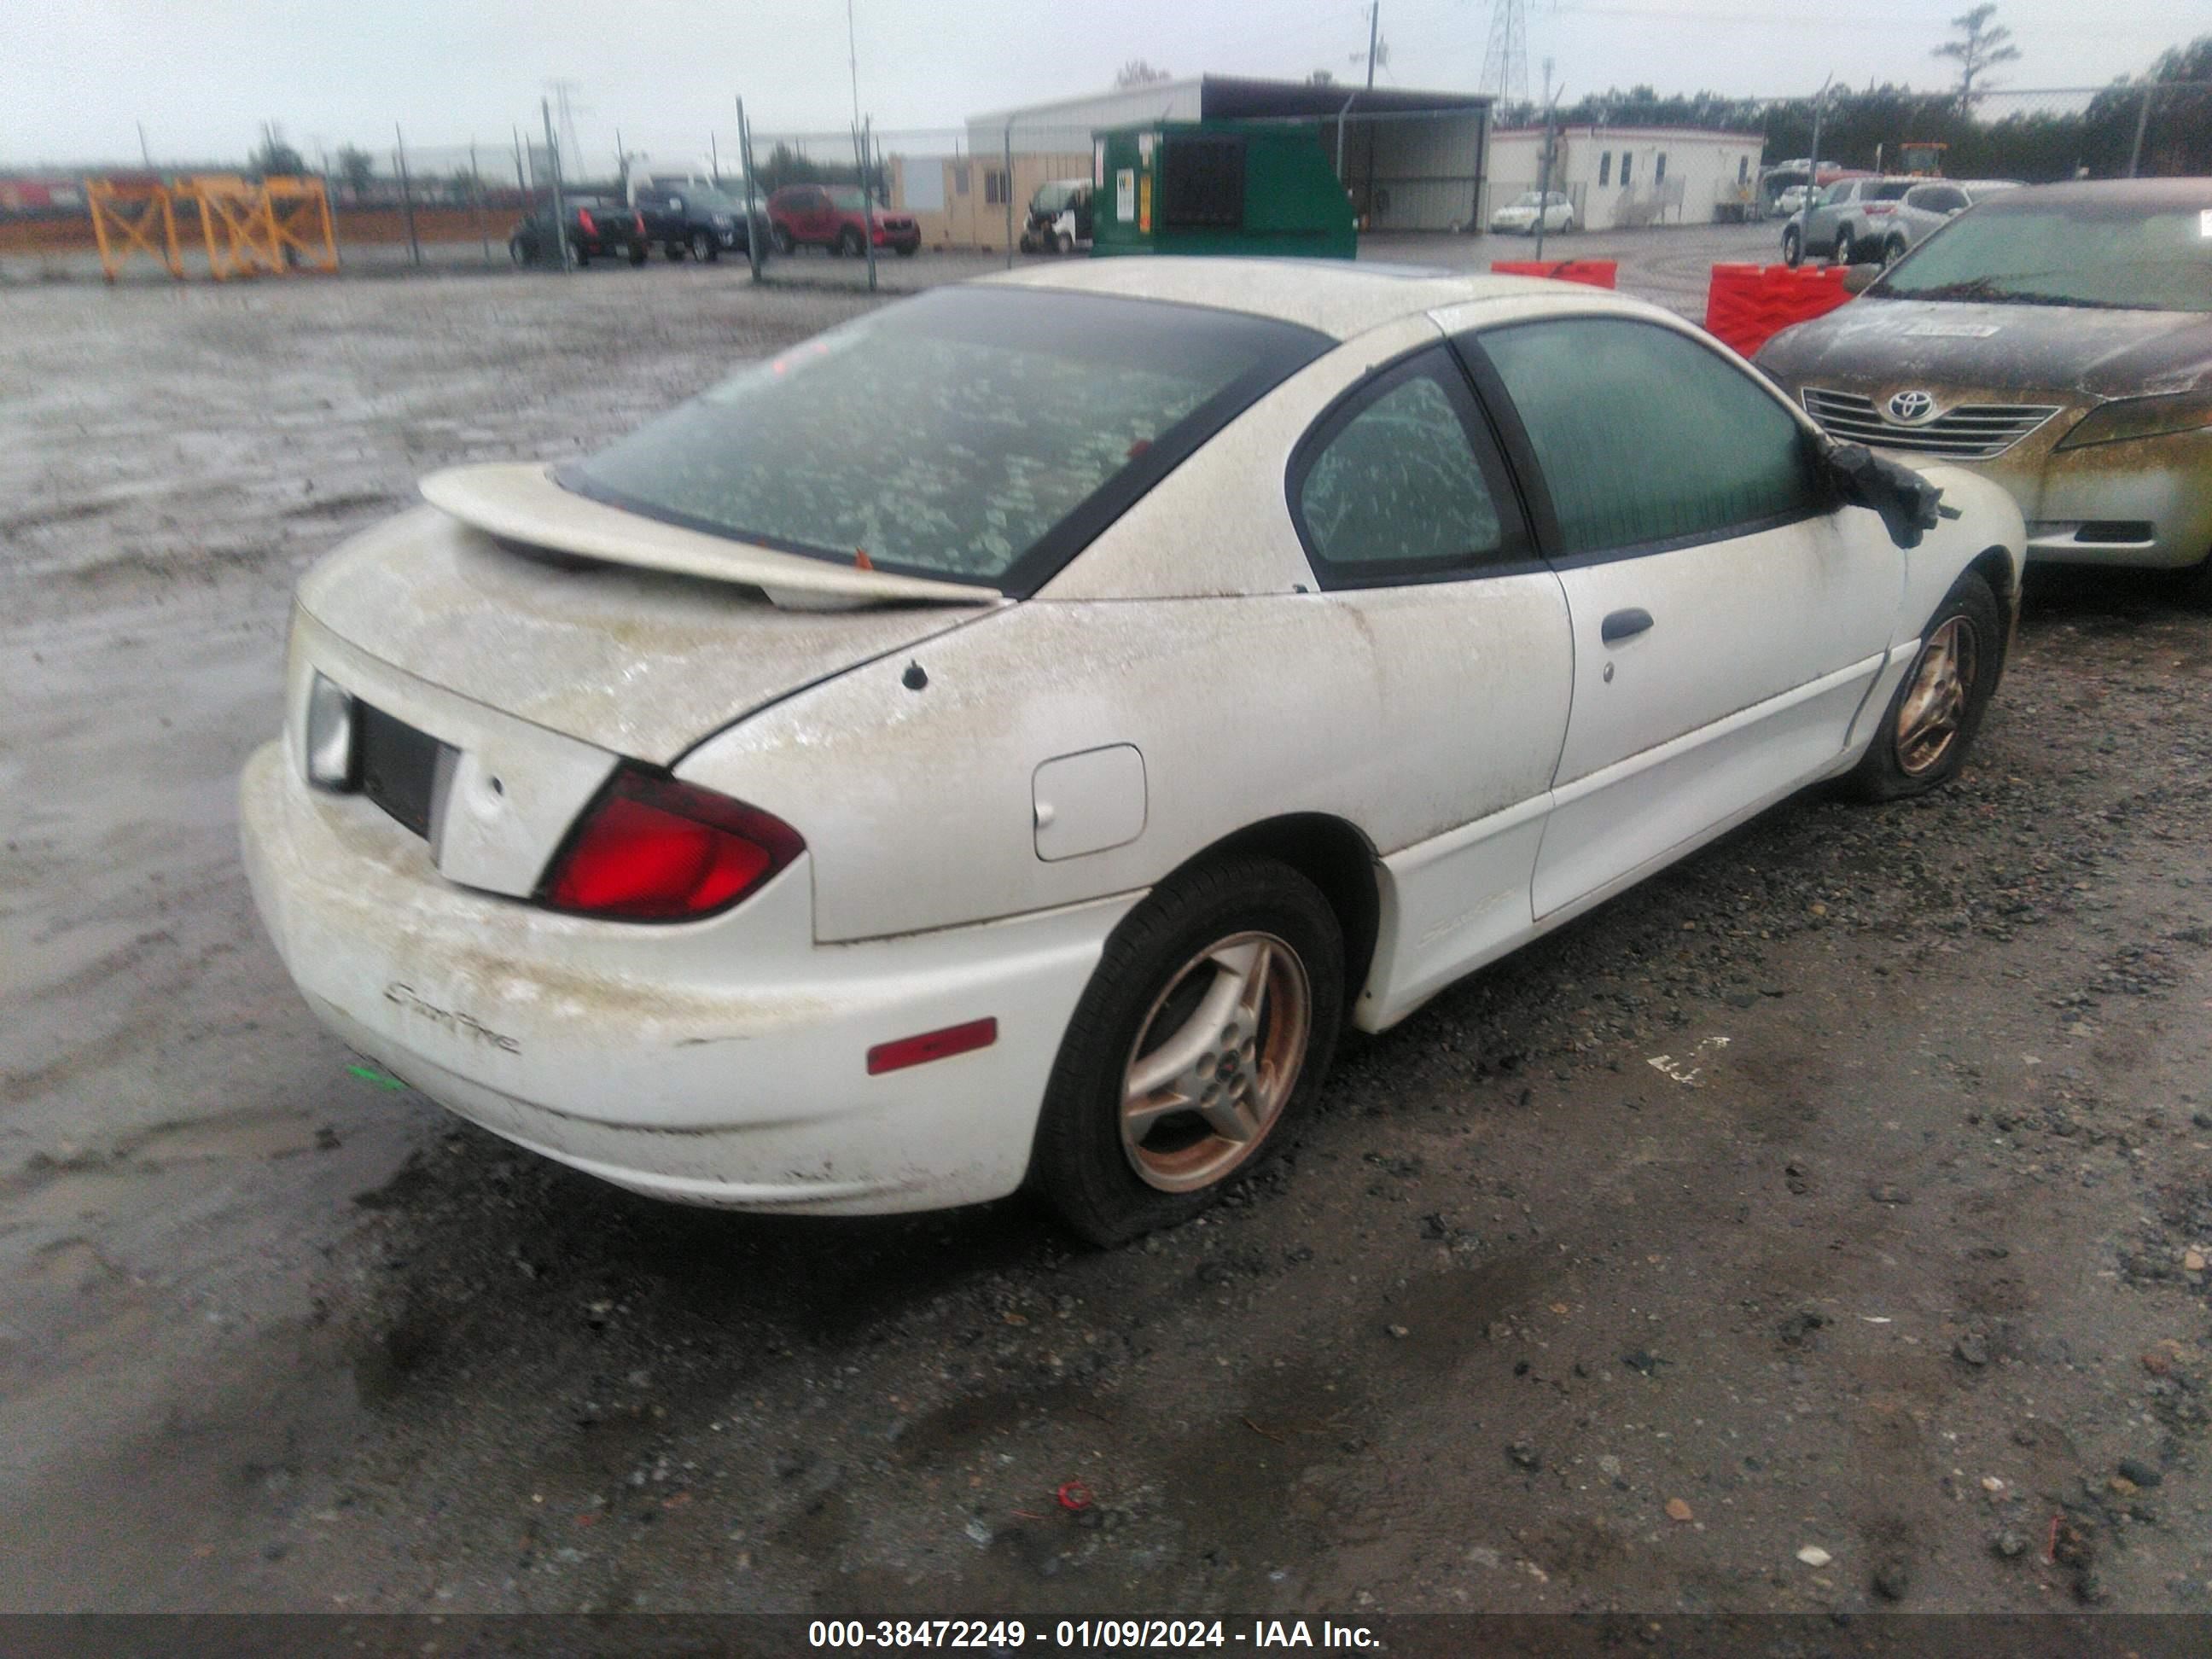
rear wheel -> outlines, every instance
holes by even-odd
[[[1294,869],[1269,859],[1238,858],[1188,871],[1161,885],[1115,930],[1066,1032],[1052,1074],[1032,1155],[1031,1182],[1076,1232],[1097,1245],[1111,1245],[1197,1215],[1283,1141],[1286,1127],[1312,1105],[1336,1042],[1344,1006],[1343,941],[1334,912],[1317,889]]]
[[[643,266],[649,258],[649,249],[644,243],[633,243],[629,248],[627,257],[629,262],[633,268]]]
[[[1794,223],[1784,228],[1782,239],[1782,255],[1785,265],[1795,267],[1800,264],[1802,258],[1802,244],[1801,228]]]
[[[690,244],[691,254],[696,260],[703,263],[717,261],[719,255],[719,245],[709,233],[702,228],[692,231]]]
[[[859,258],[866,252],[863,234],[857,229],[848,226],[841,232],[836,240],[836,250],[838,253]]]
[[[1884,243],[1882,264],[1886,266],[1901,258],[1907,251],[1908,246],[1905,238],[1900,235],[1893,235]]]
[[[1853,237],[1848,228],[1839,228],[1837,234],[1832,262],[1838,265],[1849,265],[1854,262],[1855,244]]]
[[[1924,627],[1917,655],[1893,696],[1869,749],[1847,779],[1848,787],[1863,799],[1881,801],[1918,794],[1947,782],[1962,769],[2000,675],[2004,641],[2002,611],[1987,580],[1974,572],[1964,574]]]

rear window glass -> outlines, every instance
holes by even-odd
[[[989,583],[1018,592],[1049,573],[1234,414],[1332,343],[1311,330],[1237,313],[1101,295],[981,286],[940,289],[879,310],[752,367],[559,475],[579,493],[693,528],[850,563],[863,551],[874,568]]]
[[[1887,181],[1881,184],[1873,191],[1871,199],[1884,201],[1893,201],[1904,198],[1914,186],[1908,181]]]

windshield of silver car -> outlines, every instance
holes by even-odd
[[[1869,290],[1869,296],[2204,313],[2212,311],[2212,214],[2197,209],[2148,210],[2137,207],[2057,203],[2029,209],[1982,210],[1960,217]]]
[[[757,363],[558,476],[569,489],[621,507],[702,531],[867,568],[987,582],[1014,593],[1030,591],[1237,411],[1334,342],[1305,328],[1241,313],[1087,294],[981,285],[941,289],[884,308]]]

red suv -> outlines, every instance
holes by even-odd
[[[860,255],[866,252],[869,221],[872,217],[874,244],[903,257],[914,254],[921,244],[919,226],[910,216],[878,210],[872,216],[860,188],[797,184],[776,190],[769,199],[768,210],[775,246],[787,254],[799,245],[810,244],[825,246],[833,255]]]

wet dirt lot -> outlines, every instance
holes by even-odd
[[[452,462],[570,453],[863,302],[826,292],[750,293],[730,272],[658,269],[577,277],[0,292],[0,1607],[885,1611],[2203,1609],[2212,1596],[2207,1254],[2212,1254],[2212,619],[2113,579],[2038,582],[1976,766],[1938,798],[1880,811],[1806,797],[1457,989],[1341,1060],[1320,1114],[1287,1156],[1202,1224],[1109,1255],[1078,1250],[1020,1202],[946,1216],[840,1223],[689,1212],[631,1198],[531,1158],[366,1078],[311,1024],[255,924],[234,854],[234,775],[275,725],[286,589],[307,562],[404,501],[417,473]],[[1660,237],[1631,248],[1623,285],[1675,302],[1719,242]]]

